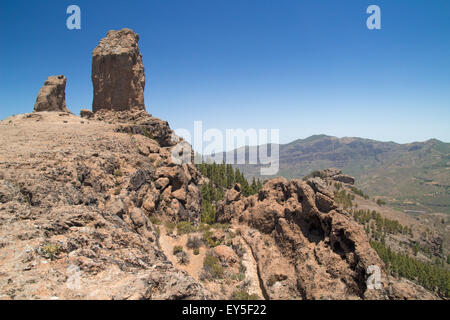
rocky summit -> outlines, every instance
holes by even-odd
[[[62,75],[57,76],[50,76],[46,81],[43,86],[40,90],[34,107],[34,111],[38,112],[45,111],[51,111],[68,112],[68,109],[66,108],[65,93],[66,83],[67,79]]]
[[[145,78],[144,67],[141,54],[138,46],[139,36],[130,29],[124,29],[116,31],[113,30],[108,32],[106,37],[102,39],[93,52],[92,57],[92,81],[94,89],[93,107],[93,113],[104,109],[118,111],[128,110],[132,108],[145,109],[144,98]]]
[[[438,299],[437,295],[405,279],[391,277],[376,251],[372,248],[362,226],[335,199],[333,183],[353,184],[355,180],[336,169],[326,170],[304,180],[279,178],[268,180],[250,195],[247,186],[232,182],[240,175],[231,166],[182,164],[172,156],[182,140],[175,135],[166,121],[153,117],[144,110],[144,69],[137,44],[138,36],[128,28],[118,31],[110,31],[95,50],[93,59],[94,111],[83,110],[80,117],[67,112],[63,103],[65,78],[51,78],[41,92],[51,107],[38,103],[34,113],[11,116],[0,123],[0,299],[320,299]],[[224,186],[213,180],[226,170],[231,181]],[[376,289],[370,286],[374,268],[380,271]]]

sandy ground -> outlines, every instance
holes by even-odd
[[[177,268],[185,271],[189,273],[192,277],[198,281],[200,281],[200,274],[202,270],[204,258],[208,249],[203,246],[199,248],[199,255],[194,255],[192,249],[188,249],[186,244],[189,237],[197,236],[201,239],[202,235],[200,233],[196,233],[180,235],[176,235],[176,231],[171,235],[167,234],[167,230],[163,225],[159,226],[160,230],[159,244],[161,248],[167,257],[173,264]],[[182,246],[184,251],[188,254],[189,260],[189,264],[185,265],[179,263],[177,257],[173,253],[173,248],[176,246]]]

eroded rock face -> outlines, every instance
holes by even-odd
[[[239,234],[249,247],[256,262],[263,295],[267,299],[398,299],[405,297],[412,299],[429,299],[435,297],[431,294],[425,295],[423,290],[412,296],[414,288],[405,283],[396,282],[386,276],[384,264],[370,244],[361,226],[345,211],[338,207],[326,185],[320,178],[313,178],[307,181],[276,178],[266,182],[259,194],[245,198],[236,194],[238,187],[228,191],[223,201],[218,204],[218,222],[229,223],[240,228]],[[368,267],[375,265],[381,269],[383,289],[379,290],[368,289],[366,285]]]
[[[369,244],[362,228],[345,212],[340,210],[326,191],[318,191],[326,186],[315,179],[309,183],[299,180],[287,180],[282,177],[266,182],[259,194],[233,202],[229,200],[240,198],[226,196],[227,200],[218,205],[218,218],[220,222],[230,222],[243,225],[242,236],[252,250],[260,270],[264,270],[260,275],[267,298],[276,299],[319,299],[323,298],[334,299],[354,299],[363,298],[365,291],[365,273],[368,265],[377,265],[384,269],[383,263]],[[317,187],[313,189],[310,184]]]
[[[100,42],[93,52],[92,73],[92,80],[94,88],[93,113],[103,109],[118,111],[128,110],[132,108],[145,109],[144,98],[145,79],[144,68],[140,51],[138,46],[139,36],[131,30],[125,28],[118,31],[111,30]]]
[[[62,75],[58,76],[50,76],[46,81],[43,87],[41,88],[36,100],[34,107],[35,112],[51,111],[60,112],[70,112],[66,107],[65,94],[66,82],[66,78]]]
[[[91,119],[102,121],[118,124],[117,125],[116,131],[131,134],[137,134],[155,139],[161,147],[167,147],[175,145],[174,136],[168,122],[152,116],[152,115],[141,109],[133,108],[134,109],[123,111],[98,110]]]
[[[338,182],[340,182],[353,185],[355,183],[355,179],[352,177],[341,172],[343,171],[335,168],[329,168],[322,171],[321,172],[324,176]]]
[[[131,136],[115,131],[115,125],[102,121],[83,121],[70,113],[63,119],[71,125],[61,126],[60,113],[36,113],[32,115],[18,115],[12,121],[13,127],[0,122],[0,150],[4,160],[0,167],[0,263],[2,267],[0,278],[0,297],[6,299],[210,299],[215,297],[190,275],[175,268],[160,247],[157,226],[151,222],[150,216],[158,216],[178,221],[185,219],[198,223],[200,218],[198,175],[194,165],[175,166],[171,162],[170,152],[155,140],[141,135]],[[23,138],[33,146],[35,154],[30,158],[28,147],[20,143]],[[179,201],[180,196],[178,190],[184,190],[186,201]]]

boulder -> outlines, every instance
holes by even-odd
[[[335,168],[327,168],[322,171],[324,175],[328,177],[332,177],[342,173],[342,170]]]
[[[65,95],[66,79],[62,74],[58,76],[50,76],[44,84],[45,85],[41,88],[36,100],[34,107],[35,112],[51,111],[58,112],[70,112],[66,107]]]
[[[92,111],[86,109],[82,109],[81,111],[80,109],[80,117],[88,119],[92,118],[93,116],[94,115]]]
[[[337,175],[332,177],[333,180],[336,181],[348,184],[354,185],[355,181],[356,180],[352,177],[344,174],[339,174]]]
[[[126,204],[121,200],[119,199],[118,199],[108,202],[105,208],[107,212],[113,215],[119,216],[121,218],[128,212],[128,208]]]
[[[313,178],[311,178],[307,180],[308,185],[316,192],[319,192],[331,198],[333,197],[333,193],[328,187],[325,182],[321,178],[317,177]]]
[[[234,274],[239,273],[239,263],[240,259],[231,247],[223,245],[219,245],[213,249],[214,254],[215,254],[223,266],[227,267],[231,272],[236,273]]]
[[[157,189],[164,190],[169,184],[169,179],[165,177],[161,177],[163,178],[160,178],[155,181],[155,185]]]
[[[172,196],[181,202],[185,204],[187,200],[187,193],[185,189],[186,188],[180,188],[172,193]]]
[[[133,175],[130,180],[129,189],[135,191],[139,189],[143,185],[151,181],[152,174],[150,170],[139,168]]]

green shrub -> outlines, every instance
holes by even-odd
[[[152,215],[152,216],[149,217],[150,222],[155,225],[160,225],[161,223],[161,222],[157,217]]]
[[[361,190],[353,186],[350,186],[350,188],[352,191],[354,193],[362,197],[367,200],[369,199],[369,196],[367,195]]]
[[[202,238],[205,243],[209,246],[211,247],[215,247],[221,244],[222,243],[218,240],[215,241],[213,238],[213,232],[208,230],[204,232]]]
[[[213,228],[217,230],[222,230],[226,231],[230,228],[230,224],[224,224],[216,223],[212,225],[212,229]]]
[[[199,255],[200,253],[199,248],[195,248],[193,252],[194,255]]]
[[[327,176],[324,172],[318,171],[313,171],[313,172],[303,178],[304,181],[308,180],[310,178],[314,178],[318,177],[324,179],[324,181],[327,177]]]
[[[183,252],[183,247],[181,246],[174,246],[173,251],[173,255],[175,255],[181,252]]]
[[[207,200],[205,198],[202,202],[202,208],[201,221],[204,223],[208,224],[212,224],[215,222],[216,216],[216,207]]]
[[[203,231],[207,231],[211,229],[211,226],[205,223],[201,223],[198,228],[198,231],[205,232]]]
[[[203,269],[206,274],[206,277],[209,278],[216,279],[223,278],[224,274],[224,270],[219,261],[217,257],[211,254],[207,254],[204,259],[203,265]]]
[[[231,279],[234,280],[242,281],[245,280],[245,273],[243,272],[239,272],[239,273],[231,275]]]
[[[167,220],[164,224],[165,228],[166,227],[168,234],[172,234],[174,230],[176,225],[175,224],[175,223],[168,221]]]
[[[341,191],[335,191],[334,194],[334,198],[337,203],[342,205],[344,209],[350,208],[354,205],[353,204],[352,200],[354,200],[354,195],[351,194],[346,192],[343,188]]]
[[[53,260],[58,256],[61,251],[62,247],[58,244],[46,243],[40,247],[40,251],[42,256],[48,259]]]
[[[258,296],[255,294],[250,295],[247,290],[237,290],[239,291],[235,291],[232,296],[232,300],[260,300],[259,296]]]
[[[177,224],[177,233],[180,234],[187,234],[192,233],[197,231],[197,228],[190,222],[186,221],[182,221]]]
[[[115,170],[114,171],[114,176],[118,177],[122,177],[123,175],[122,171],[120,170],[122,169],[117,169]]]

